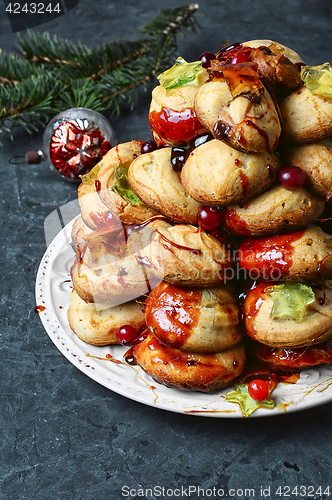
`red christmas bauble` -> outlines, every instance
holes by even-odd
[[[103,116],[98,113],[86,108],[73,108],[65,112],[63,112],[52,120],[45,131],[45,137],[44,150],[47,153],[53,167],[64,177],[68,179],[75,180],[87,173],[95,166],[112,146],[111,141],[114,137],[114,133],[108,121]]]

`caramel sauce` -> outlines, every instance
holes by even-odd
[[[126,352],[123,357],[124,357],[125,362],[130,365],[137,365],[137,362],[134,353],[134,346],[131,346]]]
[[[199,305],[201,301],[201,294],[196,290],[184,289],[165,283],[161,283],[151,292],[146,301],[145,313],[147,325],[160,341],[175,348],[179,348],[184,345],[194,329],[197,325],[199,317]]]
[[[292,258],[294,251],[293,243],[303,236],[304,230],[291,233],[267,237],[249,238],[243,240],[239,248],[239,262],[242,267],[247,270],[257,269],[258,276],[264,276],[264,279],[272,279],[276,277],[280,278],[281,275],[286,276],[292,263]]]
[[[97,193],[99,193],[101,189],[101,183],[97,178],[95,181],[95,186]]]
[[[103,222],[105,215],[105,213],[99,212],[95,212],[90,214],[90,217],[93,223],[97,226],[102,222]]]
[[[277,178],[277,174],[272,165],[268,164],[267,167],[270,178],[272,178],[274,180],[278,179]]]
[[[46,308],[42,305],[37,305],[34,310],[34,312],[38,314],[44,311],[45,309]]]
[[[251,235],[251,232],[248,227],[245,221],[243,221],[234,209],[227,208],[225,211],[225,224],[227,228],[227,229],[236,234],[245,235]]]
[[[213,129],[214,137],[219,140],[222,140],[228,137],[229,133],[230,135],[231,128],[229,125],[224,122],[220,120],[218,120],[214,125]]]
[[[263,296],[265,292],[266,288],[271,287],[271,282],[256,282],[246,295],[243,306],[243,312],[245,328],[247,335],[255,340],[257,328],[256,329],[255,320],[256,316],[260,308],[264,301]]]
[[[215,77],[223,77],[225,80],[234,99],[238,95],[250,92],[250,94],[256,91],[261,92],[263,86],[260,78],[258,74],[254,69],[258,66],[254,63],[241,63],[237,64],[223,64],[219,66],[215,65],[208,71]]]
[[[264,140],[265,144],[265,149],[266,151],[271,153],[271,149],[269,143],[269,139],[268,135],[265,130],[262,129],[256,124],[251,120],[247,119],[246,122],[245,122],[248,127],[251,127],[255,129],[258,133]]]
[[[174,142],[178,144],[187,142],[199,133],[205,130],[199,121],[193,108],[185,108],[180,111],[176,111],[162,107],[160,112],[155,111],[151,111],[149,115],[149,124],[152,130],[162,139]]]
[[[137,232],[138,231],[151,223],[158,220],[164,221],[168,223],[170,223],[170,221],[166,216],[160,215],[156,215],[139,224],[133,226],[133,231]]]
[[[152,351],[151,358],[152,362],[160,363],[166,365],[171,365],[172,370],[176,371],[181,370],[186,371],[189,366],[198,367],[202,372],[202,382],[204,382],[204,378],[215,378],[213,371],[225,370],[219,367],[217,358],[215,354],[202,354],[190,353],[171,347],[169,347],[161,343],[154,335],[150,334],[145,341],[137,346],[134,346],[134,356],[135,354],[135,350],[140,348],[141,345],[146,348]],[[187,363],[195,361],[192,363]]]
[[[198,249],[196,249],[178,244],[177,244],[173,241],[169,239],[160,232],[157,229],[156,231],[163,240],[169,243],[173,246],[178,249],[183,250],[189,251],[195,255],[202,255],[202,251]],[[169,247],[164,247],[167,248]]]
[[[239,208],[241,208],[245,206],[248,195],[248,188],[249,182],[248,178],[242,170],[239,171],[239,172],[242,191],[243,201]]]
[[[138,255],[135,255],[136,260],[140,266],[141,265],[144,266],[148,268],[155,268],[156,270],[156,266],[150,262],[150,261],[147,256],[142,257]]]
[[[123,277],[124,276],[126,276],[128,274],[126,270],[121,267],[120,267],[118,271],[118,275],[117,279],[118,283],[122,285],[122,286],[126,288],[131,285],[126,283]]]
[[[266,346],[262,344],[256,343],[252,348],[255,356],[262,361],[267,364],[273,369],[293,369],[297,370],[303,368],[314,366],[326,363],[332,363],[332,339],[314,345],[305,347],[291,347],[283,348]]]

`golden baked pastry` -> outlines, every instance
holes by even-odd
[[[307,179],[312,187],[317,193],[328,201],[332,198],[332,138],[327,138],[317,142],[286,148],[283,152],[283,159],[285,164],[299,167],[306,173]]]
[[[264,235],[280,233],[305,226],[312,223],[319,218],[324,209],[324,200],[317,195],[310,193],[305,188],[300,188],[293,190],[288,190],[280,185],[276,185],[264,193],[257,196],[249,201],[243,206],[236,205],[227,207],[225,211],[225,223],[227,228],[236,234],[249,235]]]
[[[332,236],[323,232],[322,229],[316,226],[309,226],[302,230],[281,235],[275,235],[267,237],[251,238],[244,239],[239,248],[239,264],[249,272],[253,274],[252,278],[267,279],[277,279],[299,281],[318,282],[324,279],[332,279]]]
[[[251,351],[256,359],[269,365],[272,369],[277,370],[301,369],[315,366],[327,363],[332,364],[332,339],[310,346],[289,348],[270,347],[257,342],[251,342],[250,347]]]
[[[92,230],[96,228],[104,220],[106,215],[109,211],[108,207],[102,202],[97,192],[94,182],[90,184],[82,182],[81,183],[78,188],[78,199],[81,211],[81,216],[86,225]]]
[[[180,389],[206,392],[218,390],[226,386],[236,377],[241,373],[244,367],[246,355],[244,346],[242,342],[231,348],[219,353],[208,354],[188,353],[163,345],[149,332],[146,339],[133,347],[131,351],[137,363],[141,368],[157,382],[166,386]]]
[[[131,203],[121,195],[111,189],[116,185],[116,170],[122,165],[126,170],[131,163],[141,152],[142,141],[132,141],[126,143],[117,145],[108,152],[101,161],[102,163],[96,179],[95,185],[98,186],[97,192],[101,200],[106,206],[115,218],[119,218],[123,224],[133,224],[142,222],[156,214],[153,210],[146,206],[143,202],[139,201]]]
[[[182,351],[203,353],[223,351],[236,345],[243,337],[239,327],[240,317],[240,309],[232,289],[227,285],[206,289],[194,289],[182,288],[162,282],[151,291],[145,303],[145,311],[146,325],[157,339],[164,344]]]
[[[284,310],[281,309],[279,313],[273,314],[274,301],[271,294],[275,290],[276,282],[262,282],[248,292],[245,299],[243,307],[245,331],[254,340],[266,345],[274,347],[297,347],[308,346],[322,342],[332,337],[332,293],[331,282],[326,282],[324,291],[320,285],[311,287],[314,293],[314,301],[303,307],[303,317],[295,319],[292,316],[292,305]],[[288,299],[286,294],[286,300],[291,301],[290,293]]]
[[[81,299],[74,289],[70,298],[70,303],[68,313],[68,319],[70,327],[80,339],[89,344],[103,346],[111,344],[118,344],[116,333],[119,328],[124,325],[130,325],[139,330],[143,328],[145,323],[145,316],[138,304],[134,301],[129,302],[109,308],[104,308],[98,309],[94,303],[87,303]]]
[[[281,131],[279,117],[272,98],[263,85],[258,75],[251,66],[231,64],[212,66],[214,76],[212,80],[202,85],[197,92],[195,99],[195,110],[199,120],[216,139],[223,140],[236,149],[247,152],[272,152],[277,146]]]
[[[279,101],[279,105],[283,127],[282,130],[282,138],[284,142],[291,144],[314,142],[327,137],[332,136],[332,100],[324,97],[321,95],[311,93],[306,86],[302,87]]]
[[[107,254],[107,259],[103,258],[97,261],[92,265],[89,248],[80,259],[76,259],[74,263],[71,271],[74,288],[80,297],[86,302],[94,302],[103,307],[112,307],[116,305],[121,304],[150,292],[152,288],[158,284],[160,280],[150,273],[148,268],[142,264],[134,255],[128,255],[120,259]]]
[[[248,199],[264,190],[273,182],[280,167],[280,163],[277,155],[268,153],[249,154],[236,150],[220,140],[211,140],[193,150],[187,159],[181,171],[181,181],[186,192],[196,200],[209,205],[221,205],[234,204]]]
[[[194,100],[198,89],[209,77],[206,70],[201,70],[197,76],[196,80],[189,85],[184,85],[169,92],[161,85],[154,88],[152,92],[152,98],[149,113],[149,123],[151,128],[152,136],[158,145],[168,144],[169,145],[174,145],[187,142],[194,137],[204,132],[205,128],[199,121],[194,110]]]
[[[81,253],[83,249],[87,246],[87,242],[86,238],[94,232],[85,224],[81,216],[78,216],[73,225],[71,233],[72,243],[72,247],[75,253]]]
[[[224,246],[217,239],[198,228],[189,224],[173,225],[165,221],[156,218],[139,231],[131,233],[128,239],[128,244],[130,251],[138,256],[144,262],[148,270],[161,280],[178,285],[193,287],[208,286],[220,283],[224,278],[225,272],[230,266],[230,257]]]
[[[133,161],[128,170],[128,180],[133,190],[142,201],[149,207],[156,212],[160,212],[171,219],[178,222],[187,222],[193,224],[197,224],[197,217],[200,204],[186,193],[182,186],[179,173],[174,170],[171,163],[171,148],[162,148],[151,153],[147,153],[139,156]]]

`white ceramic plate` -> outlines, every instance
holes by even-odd
[[[121,346],[96,347],[82,342],[70,329],[67,319],[67,313],[72,286],[70,270],[74,257],[74,253],[70,245],[73,220],[58,234],[48,248],[41,261],[36,280],[36,298],[39,309],[46,308],[39,315],[48,335],[59,350],[71,363],[92,379],[109,389],[126,397],[145,404],[170,411],[209,417],[228,418],[243,417],[238,405],[225,401],[225,393],[230,389],[211,394],[182,391],[165,387],[156,383],[137,366],[131,366],[123,362],[123,355],[127,349]],[[303,371],[297,383],[293,385],[280,383],[274,391],[275,408],[272,410],[258,409],[249,417],[269,416],[281,414],[285,412],[297,411],[320,405],[332,401],[332,365],[323,365],[317,368]],[[106,357],[110,353],[112,358]],[[111,359],[121,361],[117,363]]]

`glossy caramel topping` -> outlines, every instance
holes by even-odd
[[[239,64],[223,64],[219,66],[215,65],[209,70],[213,75],[215,77],[222,76],[225,80],[234,99],[238,95],[250,93],[249,99],[254,101],[253,92],[258,96],[263,90],[263,86],[259,76],[255,69],[258,66],[254,63],[241,63]]]
[[[263,297],[267,288],[271,286],[271,282],[256,282],[253,286],[248,292],[244,301],[243,308],[243,314],[246,332],[251,338],[255,339],[256,330],[255,319],[257,314],[260,308],[264,301]],[[278,284],[278,282],[273,282],[273,285]]]
[[[257,273],[255,277],[262,277],[265,279],[272,279],[278,277],[287,275],[289,269],[292,264],[292,258],[294,251],[293,243],[303,236],[304,230],[291,233],[266,237],[252,238],[248,238],[244,239],[239,248],[239,262],[242,267],[248,270],[253,270]]]
[[[245,221],[242,220],[239,216],[234,209],[228,208],[225,211],[225,224],[228,230],[230,230],[232,233],[244,235],[251,235],[251,232],[248,227]]]
[[[332,339],[309,347],[291,348],[286,348],[270,347],[256,342],[253,346],[253,353],[259,360],[265,362],[273,368],[287,368],[296,369],[328,363],[332,363]]]
[[[163,342],[170,346],[179,348],[183,345],[191,334],[194,327],[197,325],[199,317],[199,305],[201,301],[201,295],[197,290],[183,289],[166,283],[162,283],[153,289],[146,301],[145,307],[146,323],[149,329]]]
[[[152,130],[162,139],[180,144],[187,142],[199,133],[204,131],[204,128],[199,121],[193,108],[186,108],[180,111],[176,111],[162,107],[160,112],[154,110],[149,113],[149,124]]]

